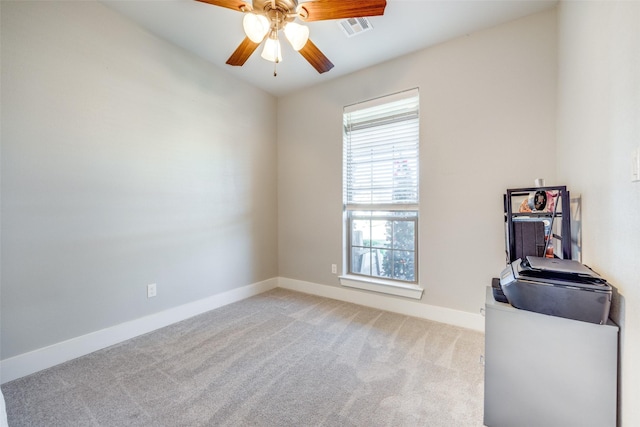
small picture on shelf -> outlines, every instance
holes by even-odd
[[[521,201],[519,208],[519,213],[540,212],[553,212],[555,208],[556,199],[559,195],[559,191],[536,191],[531,193]]]

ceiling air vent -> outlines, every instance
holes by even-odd
[[[347,37],[352,37],[361,33],[372,29],[373,28],[369,20],[363,17],[358,18],[350,18],[343,20],[339,21],[338,24],[343,31]]]

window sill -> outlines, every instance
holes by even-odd
[[[374,279],[351,275],[346,275],[339,278],[342,286],[366,290],[409,298],[416,299],[421,299],[424,289],[417,285],[410,284],[406,284],[379,279]]]

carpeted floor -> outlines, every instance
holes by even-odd
[[[482,426],[483,396],[483,368],[478,361],[484,349],[482,333],[337,301],[278,289],[216,310],[3,385],[10,426],[415,426]]]

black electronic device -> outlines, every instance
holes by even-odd
[[[500,278],[492,278],[492,290],[493,296],[495,301],[504,303],[508,303],[508,300],[504,294],[501,287],[500,282]]]
[[[502,291],[511,305],[517,308],[550,315],[600,324],[606,323],[608,318],[613,290],[607,281],[585,265],[573,260],[555,259],[528,256],[524,260],[518,259],[507,266],[501,273],[500,284]]]

